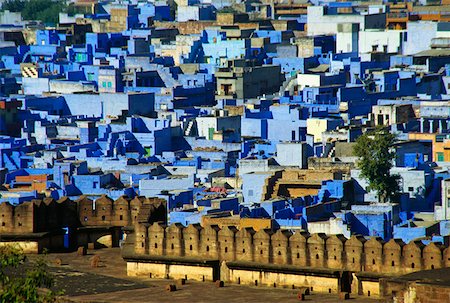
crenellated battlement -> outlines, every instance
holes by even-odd
[[[56,200],[52,198],[36,199],[22,203],[18,205],[13,205],[7,202],[0,203],[0,233],[13,233],[18,234],[27,233],[46,232],[65,227],[110,226],[125,227],[140,223],[145,223],[165,220],[166,216],[166,204],[165,200],[158,198],[148,198],[139,196],[132,199],[125,196],[122,196],[114,200],[104,194],[97,199],[93,200],[83,196],[74,201],[67,197]]]
[[[287,265],[302,268],[307,267],[332,269],[356,272],[391,274],[403,274],[428,269],[436,269],[450,266],[450,248],[433,243],[425,245],[420,242],[411,242],[407,244],[396,238],[386,242],[374,237],[368,240],[359,236],[352,236],[349,240],[341,235],[309,234],[304,232],[284,230],[262,230],[256,231],[251,228],[238,229],[232,225],[221,229],[217,226],[201,226],[196,224],[185,227],[180,224],[175,224],[168,226],[158,223],[151,224],[139,224],[135,226],[134,255],[138,255],[196,258],[204,260],[235,261],[242,261],[263,264]]]

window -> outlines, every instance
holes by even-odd
[[[108,88],[111,88],[112,87],[112,83],[110,82],[108,82]]]
[[[119,219],[122,220],[123,220],[123,215],[120,215]]]
[[[106,86],[106,82],[104,80],[102,83],[102,87],[105,88]]]
[[[444,161],[444,153],[442,152],[437,152],[437,161],[442,162]]]
[[[104,220],[105,222],[106,218],[103,214],[102,219],[103,222]]]
[[[411,192],[415,189],[412,187],[408,187],[408,191]]]

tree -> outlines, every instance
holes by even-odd
[[[1,7],[2,11],[7,10],[14,12],[21,12],[24,20],[39,20],[47,24],[54,25],[58,23],[59,13],[65,11],[67,6],[65,0],[6,0]]]
[[[393,161],[395,158],[395,151],[392,147],[397,137],[386,129],[382,128],[378,128],[373,131],[364,134],[357,139],[354,148],[354,153],[358,158],[359,156],[358,165],[361,171],[361,175],[369,182],[368,190],[373,190],[377,191],[379,202],[386,202],[392,200],[399,192],[399,175],[390,175],[390,170],[393,166]]]
[[[43,257],[39,257],[35,263],[30,266],[29,265],[25,256],[19,248],[11,246],[0,247],[0,302],[34,302],[41,303],[56,302],[57,294],[49,290],[43,291],[42,288],[49,288],[53,285],[54,279],[48,271],[47,263]]]

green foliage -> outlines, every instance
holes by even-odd
[[[2,11],[7,10],[14,12],[21,12],[24,20],[40,20],[44,23],[54,25],[58,23],[58,19],[59,13],[65,11],[66,7],[66,2],[63,0],[54,0],[56,1],[48,0],[8,0],[3,3],[2,7]]]
[[[386,202],[391,200],[399,193],[399,175],[390,175],[390,170],[393,166],[393,161],[395,158],[395,151],[392,147],[397,137],[384,128],[378,128],[372,132],[364,134],[357,139],[354,148],[354,152],[357,157],[359,157],[358,166],[361,170],[361,174],[369,183],[369,190],[377,190],[379,202]]]
[[[12,12],[22,12],[25,6],[25,1],[21,0],[6,0],[2,5],[2,11],[7,10],[11,11]]]
[[[42,288],[49,288],[53,285],[54,279],[48,271],[48,267],[44,257],[39,257],[35,263],[29,269],[25,268],[26,258],[19,248],[12,246],[0,247],[0,302],[14,302],[18,303],[27,302],[46,303],[51,302],[55,302],[58,294],[51,291],[42,290]]]

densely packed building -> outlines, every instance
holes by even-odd
[[[433,1],[394,2],[389,1],[355,2],[307,1],[163,1],[73,2],[78,14],[59,13],[59,24],[50,25],[23,19],[19,12],[0,11],[0,232],[5,234],[2,241],[36,239],[39,250],[50,241],[54,245],[77,246],[108,235],[118,242],[135,227],[135,235],[127,238],[136,249],[133,255],[152,256],[152,227],[163,238],[172,232],[179,236],[177,259],[188,255],[189,245],[182,230],[198,233],[194,251],[206,251],[200,236],[206,228],[216,239],[212,247],[219,260],[229,260],[219,253],[220,233],[232,232],[232,238],[246,230],[251,243],[251,261],[264,257],[263,263],[296,263],[289,241],[302,234],[304,266],[337,268],[343,264],[352,270],[346,242],[358,245],[358,271],[380,272],[380,266],[404,266],[395,273],[446,267],[450,219],[450,4]],[[396,135],[394,164],[390,172],[399,176],[400,195],[395,200],[381,202],[362,174],[354,148],[357,138],[381,126]],[[377,245],[376,270],[369,269],[365,247],[373,242]],[[322,244],[317,262],[308,243],[313,238]],[[336,241],[340,252],[337,262],[329,252],[327,241]],[[425,251],[441,252],[440,260],[435,266]],[[395,259],[380,256],[381,252],[393,246]],[[264,235],[260,257],[254,237]],[[281,241],[283,249],[277,256],[273,241]],[[165,254],[169,244],[161,241],[159,254]],[[414,249],[413,262],[409,262],[405,249]],[[177,230],[166,228],[153,222],[175,226]]]

